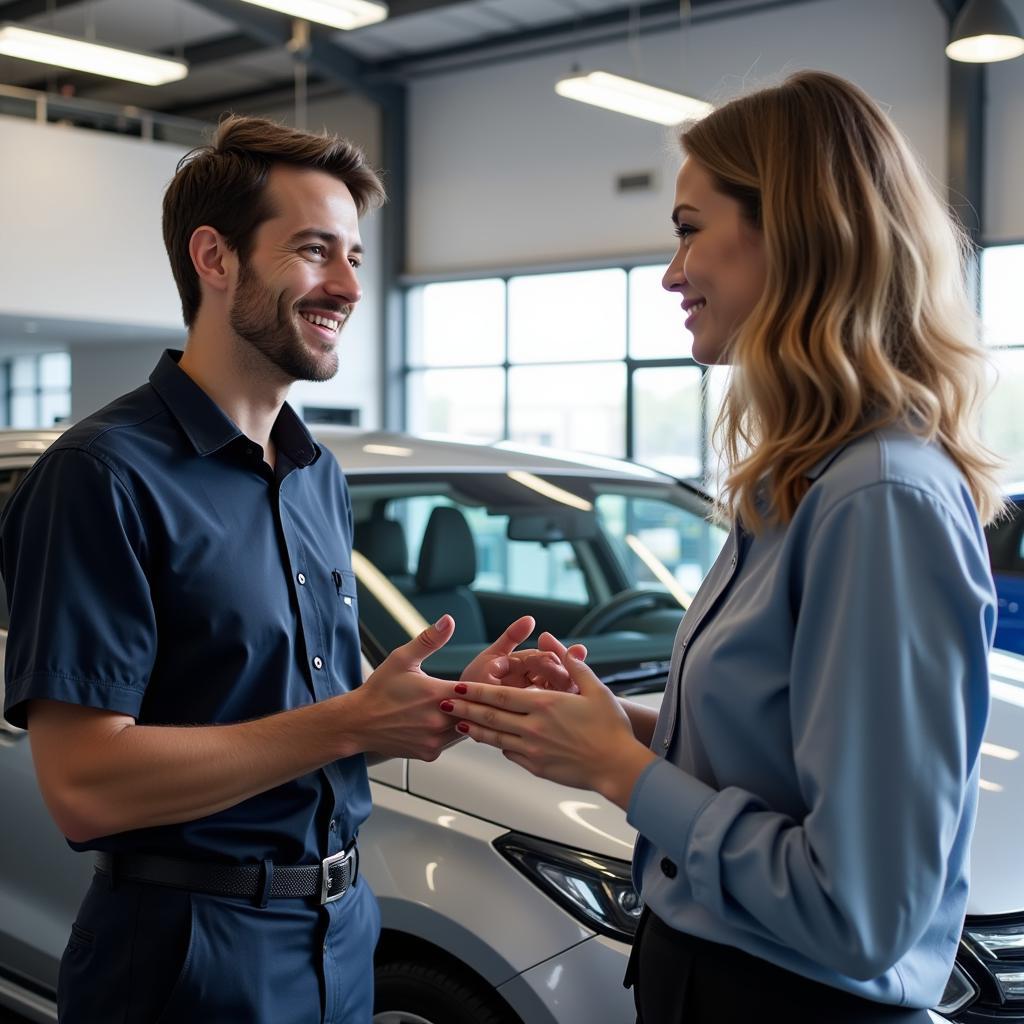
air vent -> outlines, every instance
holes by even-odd
[[[633,193],[651,190],[655,185],[655,177],[652,171],[636,172],[619,175],[616,179],[616,191],[620,193]]]

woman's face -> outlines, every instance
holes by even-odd
[[[676,254],[663,276],[663,288],[680,294],[686,318],[685,325],[693,334],[693,358],[707,365],[729,361],[728,348],[730,342],[761,296],[766,278],[763,232],[745,218],[738,201],[716,190],[711,175],[692,158],[687,158],[678,173],[672,218],[679,240]]]

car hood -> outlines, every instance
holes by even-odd
[[[423,797],[513,830],[623,860],[630,859],[636,834],[618,808],[592,792],[556,785],[528,774],[492,748],[466,741],[452,748],[434,763],[409,762],[409,791]],[[1019,871],[1020,851],[1024,846],[1024,816],[1017,811],[1024,796],[1024,758],[1021,754],[1024,736],[1024,658],[994,651],[991,660],[991,710],[981,758],[981,789],[971,864],[970,914],[1001,914],[1024,910],[1024,872]],[[660,706],[662,693],[630,698],[654,708]]]
[[[594,792],[557,785],[529,774],[506,758],[494,748],[468,741],[450,748],[435,763],[409,761],[409,788],[414,794],[490,821],[512,830],[626,861],[630,860],[636,833],[627,823],[621,810]],[[629,698],[654,708],[659,708],[663,693]]]

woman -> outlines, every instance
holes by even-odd
[[[981,524],[1000,510],[992,459],[976,438],[974,417],[986,374],[966,291],[958,234],[890,120],[858,88],[829,74],[806,72],[724,106],[686,130],[672,218],[680,243],[663,285],[680,296],[698,361],[733,367],[718,430],[727,464],[720,504],[732,527],[728,542],[680,625],[661,716],[614,697],[580,661],[533,655],[508,676],[544,680],[544,690],[459,684],[450,707],[462,730],[540,776],[598,791],[624,809],[639,833],[634,869],[646,906],[627,976],[644,1024],[751,1022],[776,1005],[790,1022],[925,1022],[950,973],[965,912],[968,846],[976,808],[979,750],[987,713],[987,662],[996,610]]]

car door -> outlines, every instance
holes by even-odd
[[[993,575],[996,586],[998,602],[998,617],[995,644],[997,648],[1024,654],[1024,509],[1015,502],[1024,501],[1024,496],[1016,496],[1013,500],[1010,516],[991,525],[986,531]]]
[[[55,992],[59,959],[67,940],[69,925],[92,876],[92,860],[74,853],[54,825],[37,786],[27,733],[13,727],[0,717],[0,827],[5,838],[0,846],[0,981],[29,979],[35,986]],[[29,468],[23,464],[0,464],[0,510]],[[0,703],[4,693],[3,672],[7,638],[8,612],[4,588],[0,585]]]

